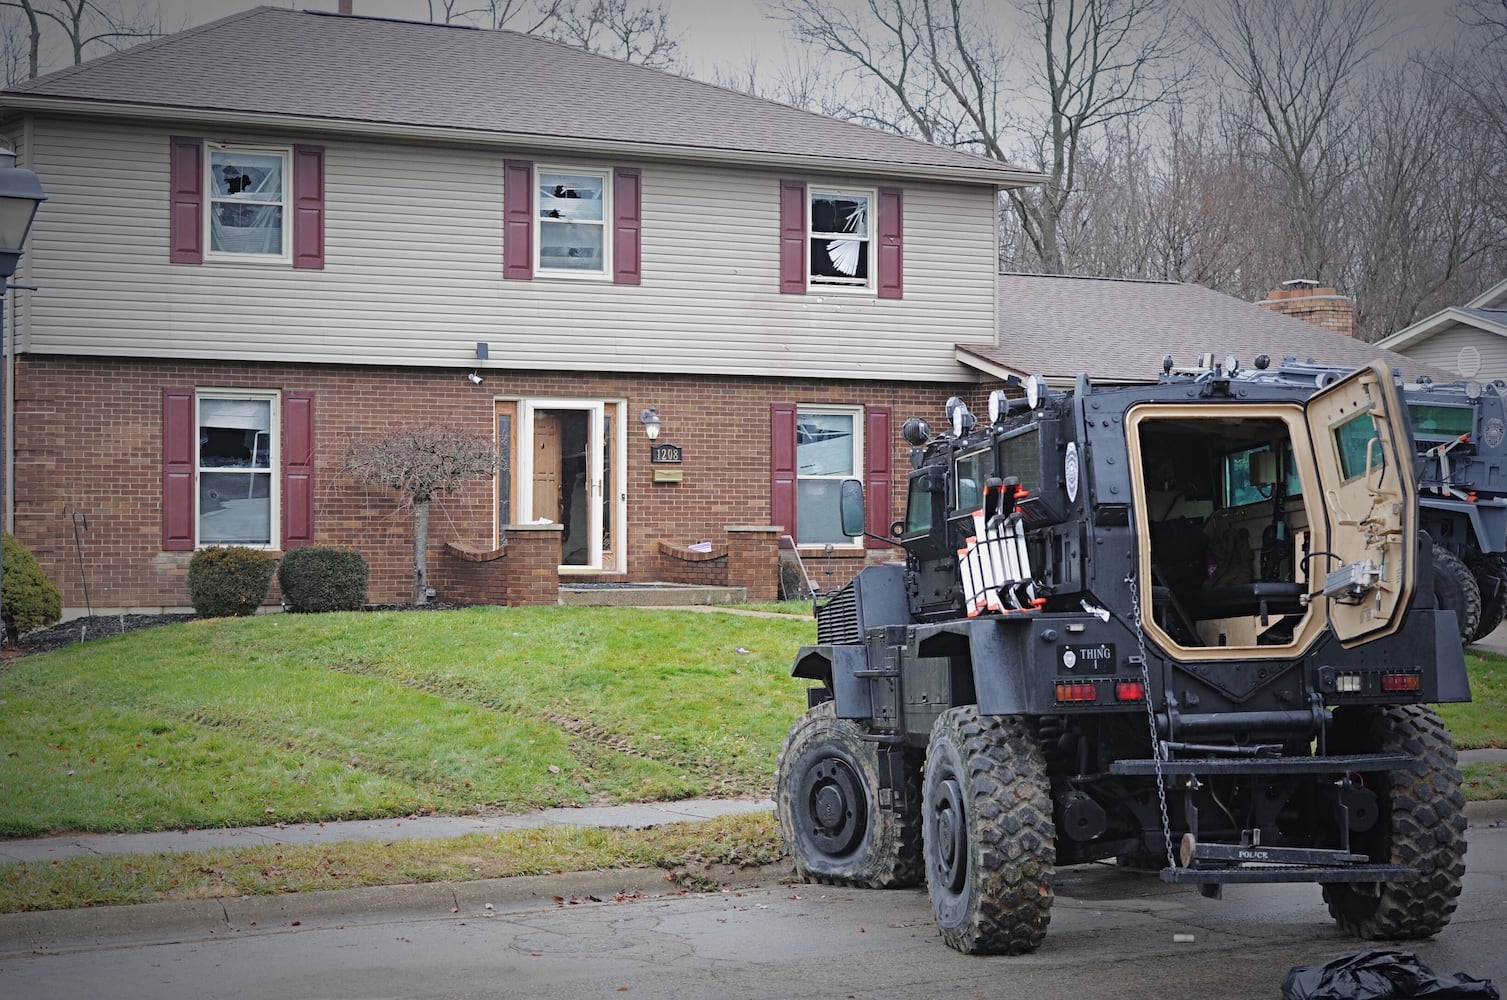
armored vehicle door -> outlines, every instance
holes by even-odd
[[[1399,628],[1415,581],[1416,489],[1406,418],[1400,393],[1387,369],[1374,362],[1316,393],[1305,406],[1308,426],[1323,495],[1322,504],[1328,524],[1328,552],[1311,554],[1310,578],[1321,582],[1332,628],[1346,648],[1387,635]]]

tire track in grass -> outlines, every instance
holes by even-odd
[[[231,732],[264,746],[301,754],[375,774],[379,777],[406,782],[421,792],[439,789],[459,797],[474,797],[475,789],[467,788],[466,784],[425,769],[406,767],[401,764],[345,751],[338,747],[301,739],[290,733],[266,734],[256,729],[264,720],[256,720],[200,709],[193,712],[178,715],[184,722]]]
[[[573,738],[571,747],[588,766],[595,760],[600,760],[599,751],[608,751],[663,766],[717,785],[722,784],[722,775],[708,762],[669,752],[653,752],[635,744],[629,736],[589,721],[555,712],[545,712],[532,718],[557,727]],[[458,701],[506,714],[518,714],[519,706],[513,701],[493,696],[462,680],[431,674],[420,675],[359,661],[324,664],[328,669],[348,675],[375,676],[425,693]]]

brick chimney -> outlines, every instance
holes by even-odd
[[[1282,282],[1281,288],[1271,291],[1266,298],[1254,304],[1346,336],[1353,336],[1354,303],[1352,299],[1338,294],[1335,288],[1323,286],[1313,279],[1297,279]]]
[[[337,13],[344,15],[349,15],[353,13],[353,0],[339,0]]]

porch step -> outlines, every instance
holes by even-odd
[[[665,583],[599,584],[582,584],[572,585],[562,582],[559,591],[559,603],[563,605],[584,606],[622,606],[655,607],[686,605],[712,605],[746,603],[746,588]]]

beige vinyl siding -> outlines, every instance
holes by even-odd
[[[824,289],[800,297],[778,293],[779,173],[627,162],[643,171],[642,283],[637,286],[557,278],[502,280],[502,160],[529,154],[382,143],[326,142],[325,269],[317,272],[255,262],[176,265],[168,262],[168,147],[171,134],[197,134],[229,142],[319,142],[317,138],[142,128],[120,123],[44,120],[35,125],[34,165],[51,197],[34,235],[36,293],[26,349],[42,353],[473,367],[476,342],[489,343],[492,367],[931,380],[967,377],[952,355],[955,342],[993,342],[995,282],[995,195],[986,186],[905,184],[905,299],[880,301],[872,294]],[[884,179],[806,176],[807,183],[879,186]],[[536,159],[552,166],[613,166],[608,161]]]
[[[1451,373],[1459,374],[1459,362],[1462,348],[1474,346],[1480,355],[1480,370],[1473,378],[1484,383],[1497,379],[1507,379],[1507,339],[1488,331],[1464,325],[1457,325],[1404,349],[1403,353],[1416,360]]]

